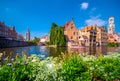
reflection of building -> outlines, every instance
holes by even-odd
[[[114,21],[114,17],[110,17],[108,23],[108,35],[111,35],[115,33],[115,26]]]
[[[64,30],[64,35],[66,36],[67,46],[76,45],[78,45],[78,30],[75,25],[73,20],[69,21],[71,22],[68,22],[63,26]]]
[[[31,30],[27,29],[26,34],[26,41],[30,41],[30,31]]]
[[[6,38],[11,40],[19,40],[18,38],[19,34],[16,32],[15,27],[9,27],[5,25],[4,22],[0,22],[0,37],[2,37],[2,38]],[[23,37],[22,39],[24,39]],[[21,40],[21,39],[20,40]]]
[[[45,36],[40,38],[40,42],[45,43],[45,42],[49,42],[50,40],[49,39],[49,35],[47,35]]]

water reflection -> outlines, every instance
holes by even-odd
[[[40,55],[41,54],[45,55],[45,57],[51,56],[55,57],[61,55],[62,52],[66,54],[68,53],[75,52],[76,54],[76,52],[81,54],[84,53],[91,55],[95,55],[96,56],[102,54],[107,54],[111,52],[112,54],[112,52],[116,52],[120,51],[120,48],[115,47],[111,47],[107,48],[106,46],[98,47],[88,47],[77,49],[72,49],[64,47],[59,47],[55,48],[53,47],[39,46],[30,46],[26,47],[23,47],[9,48],[0,49],[0,53],[4,53],[2,52],[6,51],[6,56],[7,56],[11,53],[9,52],[13,52],[14,55],[12,56],[15,57],[16,53],[19,53],[21,56],[23,51],[27,53],[27,56],[31,56],[29,55],[34,54]]]

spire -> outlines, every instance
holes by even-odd
[[[30,41],[30,32],[29,28],[27,28],[26,35],[26,41]]]

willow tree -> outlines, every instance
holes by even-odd
[[[50,43],[51,45],[64,46],[66,45],[66,40],[65,39],[64,32],[63,28],[54,23],[53,22],[51,27],[50,34]]]

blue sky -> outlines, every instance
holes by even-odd
[[[54,22],[61,26],[65,24],[67,22],[65,21],[70,21],[73,17],[76,27],[80,29],[84,27],[86,25],[91,25],[95,24],[99,25],[103,25],[107,27],[108,23],[108,19],[110,16],[114,16],[115,18],[116,32],[120,33],[120,4],[119,6],[120,0],[0,0],[0,21],[4,21],[8,26],[15,26],[17,32],[24,35],[25,37],[25,33],[28,27],[30,28],[32,38],[35,36],[40,37],[49,33],[52,21],[53,22]]]

